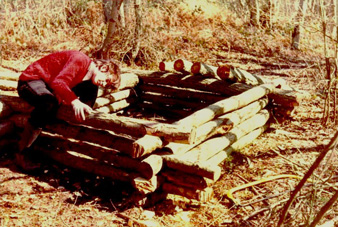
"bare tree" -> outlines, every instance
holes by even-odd
[[[295,26],[293,30],[291,48],[297,50],[301,49],[299,47],[301,35],[301,28],[303,24],[304,20],[304,18],[307,8],[307,0],[301,0],[299,1],[299,5],[298,12],[296,17]]]
[[[246,3],[249,9],[250,19],[250,24],[254,26],[259,26],[260,17],[260,13],[259,0],[246,0]]]

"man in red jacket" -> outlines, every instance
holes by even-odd
[[[29,148],[38,136],[45,125],[53,121],[55,118],[57,110],[60,104],[71,105],[74,111],[75,116],[78,121],[85,121],[86,114],[90,113],[97,97],[98,86],[118,88],[120,81],[120,68],[115,62],[98,60],[93,61],[86,55],[79,51],[71,50],[66,50],[50,54],[33,63],[20,75],[17,89],[19,96],[30,104],[35,107],[31,114],[29,121],[22,134],[17,157],[18,164],[25,168],[25,164],[23,160],[25,148]]]

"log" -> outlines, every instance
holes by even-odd
[[[229,78],[230,74],[230,72],[231,66],[226,64],[223,65],[218,67],[216,73],[219,77],[220,78],[223,80],[235,81],[233,79],[235,78]]]
[[[8,71],[4,71],[6,72],[0,72],[0,80],[5,80],[18,81],[18,79],[21,73],[19,73]]]
[[[217,75],[217,70],[218,68],[214,66],[209,65],[204,63],[198,62],[194,62],[191,67],[191,72],[194,74],[200,74],[204,76],[209,76],[214,77],[218,79],[222,79]]]
[[[165,177],[167,182],[170,182],[175,184],[176,185],[182,186],[195,189],[204,189],[208,187],[210,187],[214,184],[216,180],[212,180],[207,178],[202,177],[191,174],[189,174],[179,171],[167,168],[162,171],[161,174]]]
[[[187,152],[194,147],[198,145],[196,144],[186,144],[174,142],[170,142],[159,151],[158,150],[158,154],[163,155],[161,156],[172,155],[179,155],[183,154]]]
[[[132,144],[136,140],[119,135],[114,134],[111,132],[103,130],[99,130],[94,128],[85,127],[78,125],[73,125],[62,121],[58,121],[58,123],[47,125],[45,131],[48,132],[57,134],[61,135],[66,138],[71,138],[82,141],[86,141],[117,150],[122,153],[131,156],[133,152]]]
[[[138,173],[131,172],[118,168],[117,168],[112,165],[105,163],[101,163],[94,160],[88,159],[81,157],[76,156],[73,152],[60,149],[59,150],[55,149],[51,149],[47,147],[38,146],[34,146],[34,150],[41,152],[52,159],[66,166],[79,170],[96,175],[110,178],[114,180],[125,181],[130,182],[141,175]]]
[[[151,92],[163,94],[163,95],[176,98],[179,99],[187,99],[196,101],[196,100],[205,102],[210,104],[225,98],[225,97],[220,95],[220,94],[190,89],[190,90],[182,88],[172,87],[167,86],[144,84],[139,85],[139,87],[142,92]]]
[[[0,79],[0,88],[1,90],[10,91],[16,91],[17,89],[17,81],[5,80]]]
[[[140,177],[133,179],[132,184],[134,188],[138,190],[138,192],[142,193],[144,195],[154,192],[159,188],[162,182],[161,181],[159,176],[154,176],[150,179],[145,179],[141,177]]]
[[[225,149],[213,156],[203,163],[203,165],[208,166],[213,166],[218,165],[224,161],[225,159],[229,158],[232,152],[234,151],[238,151],[246,146],[250,144],[266,130],[269,126],[268,124],[265,125],[255,130],[240,138],[235,142]]]
[[[163,191],[168,193],[171,194],[180,195],[190,199],[193,199],[202,202],[207,202],[211,200],[213,196],[213,189],[209,187],[202,190],[197,189],[193,189],[181,186],[180,186],[170,183],[165,182],[162,187]]]
[[[23,128],[26,127],[28,120],[30,116],[30,115],[22,113],[23,114],[14,114],[8,118],[9,120],[9,121],[13,122],[15,126],[19,128]]]
[[[0,138],[6,135],[7,134],[15,133],[14,132],[15,126],[13,122],[9,121],[1,121],[0,124]]]
[[[175,59],[174,65],[174,69],[179,72],[190,72],[192,64],[193,64],[192,62],[182,59],[177,59],[176,61]]]
[[[93,107],[93,109],[97,109],[98,108],[114,102],[129,98],[130,97],[134,97],[135,95],[135,91],[131,89],[126,89],[124,90],[118,91],[114,93],[108,94],[102,97],[98,97]]]
[[[5,103],[15,112],[26,113],[30,113],[33,109],[34,107],[30,105],[19,97],[17,93],[7,92],[1,92],[0,96],[0,100]]]
[[[272,85],[260,85],[242,93],[242,94],[225,99],[217,102],[202,109],[195,112],[189,116],[174,123],[176,125],[183,125],[186,127],[196,127],[205,123],[209,121],[218,116],[245,106],[259,99],[272,92],[274,88]]]
[[[129,88],[133,88],[137,86],[139,82],[139,78],[136,74],[129,72],[127,73],[122,73],[121,76],[121,80],[120,85],[118,89],[105,88],[99,87],[98,93],[98,97],[100,97],[117,91],[122,90]]]
[[[95,144],[89,143],[85,141],[76,140],[72,139],[67,139],[60,136],[51,134],[47,132],[43,132],[39,137],[34,144],[34,146],[49,147],[66,150],[70,150],[90,157],[101,162],[104,162],[112,164],[116,167],[137,172],[145,179],[150,179],[159,172],[162,167],[162,158],[157,155],[149,155],[146,159],[140,160],[131,158],[120,153],[113,149],[108,148]]]
[[[259,77],[239,68],[231,67],[230,72],[229,78],[233,79],[237,82],[243,83],[251,85],[258,85],[266,83]]]
[[[152,112],[156,117],[156,115],[162,117],[163,117],[167,120],[166,121],[172,120],[176,121],[179,119],[181,119],[189,115],[190,113],[190,111],[185,110],[181,110],[172,108],[169,106],[160,106],[156,104],[148,102],[142,102],[144,101],[136,103],[136,106],[146,111]]]
[[[163,143],[160,137],[149,135],[145,135],[145,136],[133,142],[133,152],[131,155],[131,157],[136,158],[142,157],[153,152],[157,149],[162,147],[163,145]]]
[[[238,125],[241,122],[254,115],[267,105],[268,101],[268,98],[263,98],[248,105],[232,112],[227,114],[222,115],[215,119],[205,123],[197,127],[193,127],[189,139],[189,143],[197,143],[209,138],[214,135],[219,134],[224,134],[231,129],[234,125]]]
[[[230,96],[237,95],[252,88],[254,86],[250,85],[241,83],[230,83],[224,80],[219,80],[214,78],[199,76],[198,75],[182,77],[181,75],[170,73],[165,74],[161,75],[155,72],[139,72],[140,79],[141,79],[143,84],[156,84],[177,86],[185,88],[190,88],[205,91],[209,91],[214,93],[218,93],[225,96]],[[290,102],[294,105],[301,102],[304,98],[305,99],[311,98],[311,96],[305,92],[299,91],[286,91],[282,89],[274,89],[274,92],[269,95],[269,97],[273,95],[279,97],[274,99],[276,104],[284,104],[289,105]]]
[[[8,105],[4,102],[0,100],[0,119],[8,117],[13,111],[9,105]]]
[[[108,104],[99,108],[94,109],[99,112],[108,114],[109,113],[114,113],[124,109],[128,107],[134,103],[135,103],[135,99],[133,98],[127,98],[129,99],[125,99]]]
[[[174,67],[174,63],[173,61],[169,62],[167,62],[163,61],[159,63],[159,70],[162,71],[174,72],[175,71]]]
[[[173,169],[179,170],[184,172],[197,174],[197,175],[213,179],[216,178],[220,170],[217,169],[218,166],[213,166],[205,165],[204,162],[216,154],[223,150],[236,141],[240,138],[257,128],[262,127],[267,121],[269,117],[268,111],[264,110],[251,118],[243,122],[239,125],[235,127],[223,136],[216,137],[210,139],[190,150],[182,155],[177,155],[165,156],[163,157],[167,166]]]

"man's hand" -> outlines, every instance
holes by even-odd
[[[71,104],[73,108],[76,119],[80,122],[85,120],[86,116],[86,113],[89,114],[93,112],[92,108],[89,106],[83,103],[78,99],[76,99],[72,101]]]

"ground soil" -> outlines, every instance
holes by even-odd
[[[293,117],[278,123],[273,123],[266,133],[240,152],[234,153],[232,160],[223,164],[223,177],[213,186],[215,193],[214,199],[207,203],[201,203],[170,195],[159,203],[145,207],[138,207],[134,202],[134,192],[128,184],[104,179],[89,175],[61,165],[40,155],[33,158],[41,164],[41,168],[34,173],[27,173],[18,168],[14,161],[15,154],[10,150],[1,150],[0,155],[0,226],[136,226],[140,220],[147,226],[155,225],[164,226],[270,226],[274,225],[276,218],[273,208],[279,202],[286,198],[291,189],[295,186],[298,180],[292,179],[277,180],[257,186],[253,189],[241,191],[234,195],[242,204],[271,195],[277,195],[271,199],[245,206],[235,206],[228,198],[226,194],[227,190],[233,187],[270,176],[281,174],[304,174],[319,153],[332,138],[334,131],[332,127],[324,127],[321,123],[323,100],[318,90],[318,80],[312,77],[312,68],[306,68],[302,62],[273,59],[269,61],[253,56],[241,55],[234,53],[238,66],[261,75],[268,75],[285,79],[291,87],[308,91],[312,94],[312,98],[303,102],[294,110]],[[263,212],[258,212],[269,205],[271,210]]]

